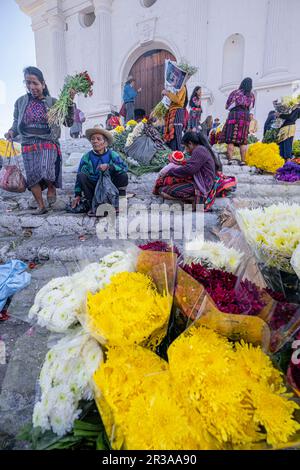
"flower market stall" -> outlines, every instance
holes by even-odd
[[[159,132],[152,124],[145,119],[139,123],[130,120],[125,127],[119,126],[112,131],[111,132],[113,136],[113,149],[121,154],[128,165],[129,171],[138,176],[147,173],[160,171],[168,162],[168,154],[170,153],[170,149],[165,145]]]
[[[112,253],[71,276],[54,279],[37,293],[30,317],[57,335],[52,340],[40,374],[38,392],[33,414],[33,427],[23,431],[19,438],[31,440],[33,448],[160,450],[225,450],[286,448],[300,446],[300,431],[298,387],[298,368],[287,358],[281,370],[276,359],[289,344],[300,328],[300,301],[288,291],[279,292],[275,284],[264,288],[256,286],[255,279],[245,278],[246,254],[221,242],[202,242],[196,239],[186,244],[182,252],[175,246],[158,241]],[[299,206],[278,205],[254,212],[242,208],[236,215],[249,244],[266,264],[269,256],[277,270],[285,269],[294,276],[299,275],[299,230],[295,216],[290,235],[285,230],[288,218],[300,210]],[[274,233],[271,223],[282,218],[278,234]],[[282,243],[282,232],[287,241]],[[249,228],[253,224],[253,234]]]

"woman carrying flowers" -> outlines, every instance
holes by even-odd
[[[279,144],[280,150],[280,154],[285,160],[293,158],[292,157],[293,140],[295,135],[296,129],[296,120],[300,118],[300,103],[291,113],[287,114],[277,114],[277,118],[278,117],[285,120],[281,127],[278,134],[277,141]]]
[[[230,165],[233,158],[234,146],[240,147],[241,159],[240,165],[245,165],[245,158],[247,147],[250,122],[250,115],[249,113],[250,109],[254,107],[255,103],[255,97],[252,91],[252,78],[245,78],[241,83],[239,89],[233,91],[229,96],[226,105],[226,109],[229,109],[229,114],[222,132],[221,142],[228,144],[227,151],[227,156]]]
[[[200,86],[196,86],[193,91],[192,95],[189,102],[190,109],[188,125],[188,130],[191,130],[195,132],[198,130],[201,118],[202,111],[201,100],[202,93],[202,89]]]
[[[86,197],[89,212],[88,213],[89,216],[95,216],[91,209],[96,186],[100,176],[101,172],[109,171],[110,177],[113,183],[119,191],[119,196],[125,196],[128,182],[127,166],[121,158],[118,153],[108,148],[113,143],[113,138],[110,132],[99,127],[95,127],[86,131],[86,137],[92,144],[92,150],[83,155],[78,170],[75,187],[75,198],[72,203],[72,209],[75,209],[81,202],[82,195]]]
[[[27,90],[27,94],[19,98],[15,104],[14,115],[14,119],[12,127],[5,135],[7,139],[11,140],[18,135],[21,136],[23,160],[26,174],[28,190],[31,190],[38,206],[37,210],[34,214],[40,215],[47,212],[42,195],[42,191],[47,188],[47,199],[49,206],[56,202],[56,188],[62,188],[62,161],[59,140],[61,132],[60,126],[56,124],[49,124],[48,115],[48,111],[57,100],[51,97],[42,73],[37,67],[27,67],[24,71],[24,79]],[[65,125],[71,127],[73,123],[73,119],[74,109],[72,104],[68,109],[68,115],[65,120]],[[74,98],[75,92],[70,89],[70,99]]]
[[[188,102],[188,98],[187,89],[184,85],[181,90],[176,94],[170,92],[164,89],[162,92],[162,96],[167,96],[171,100],[171,104],[165,117],[164,140],[173,151],[179,150],[180,152],[182,149],[182,137],[184,122],[184,111]]]

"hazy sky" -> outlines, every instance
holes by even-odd
[[[31,27],[31,19],[21,11],[14,0],[0,0],[1,35],[0,48],[0,138],[2,138],[4,133],[11,127],[13,116],[13,111],[14,103],[19,96],[25,94],[25,90],[23,82],[23,75],[22,71],[25,66],[36,65],[35,53],[34,36]]]

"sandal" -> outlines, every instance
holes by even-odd
[[[4,321],[8,320],[10,316],[9,315],[7,311],[8,310],[3,309],[0,313],[0,321]]]
[[[50,207],[56,203],[57,198],[56,194],[55,196],[47,196],[47,200],[49,207]]]
[[[239,161],[239,166],[246,166],[246,163],[242,161]]]
[[[43,215],[47,213],[48,211],[45,207],[44,208],[40,208],[36,209],[37,210],[31,213],[33,215]]]
[[[89,212],[88,210],[87,216],[90,217],[97,217],[96,213],[91,210]]]

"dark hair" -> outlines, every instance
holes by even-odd
[[[189,100],[188,97],[188,91],[186,86],[185,85],[186,95],[184,104],[184,108],[186,108],[187,105]]]
[[[26,75],[32,75],[36,76],[39,82],[46,85],[45,86],[45,87],[43,91],[44,96],[50,96],[50,94],[47,86],[45,82],[43,74],[41,70],[36,67],[32,66],[28,66],[30,67],[26,67],[23,71],[24,75],[24,79]]]
[[[140,108],[136,108],[134,111],[134,116],[135,120],[142,119],[146,116],[146,111],[144,109]]]
[[[136,81],[135,78],[130,78],[130,79],[126,81],[125,85],[127,85],[131,84],[131,83]]]
[[[184,135],[182,139],[182,144],[184,145],[188,145],[186,144],[191,143],[195,145],[202,145],[208,150],[212,157],[215,163],[216,171],[222,171],[222,166],[220,162],[217,158],[215,153],[212,148],[207,138],[202,131],[198,132],[189,131],[184,134]]]
[[[203,123],[203,125],[204,123],[207,127],[209,122],[210,122],[212,126],[213,122],[213,118],[212,115],[208,115]]]
[[[239,89],[243,91],[246,95],[250,95],[253,86],[252,79],[248,77],[244,78],[246,79],[243,79],[239,87]]]
[[[196,86],[193,91],[190,99],[189,104],[190,107],[194,107],[193,99],[196,95],[198,91],[198,90],[202,88],[201,86]]]
[[[120,116],[119,112],[114,112],[114,116],[119,117]]]

